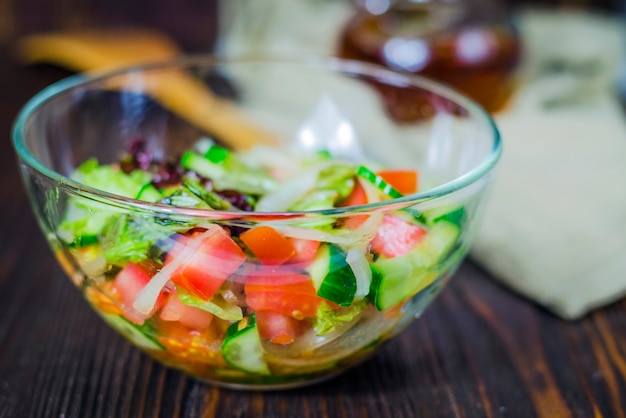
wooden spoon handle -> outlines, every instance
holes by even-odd
[[[118,30],[109,32],[85,32],[41,34],[28,36],[19,42],[18,52],[22,60],[26,63],[44,62],[62,66],[78,72],[101,72],[123,67],[171,58],[181,55],[179,48],[169,39],[160,33],[142,30]],[[110,88],[131,90],[141,81],[141,91],[149,94],[160,103],[210,135],[214,136],[235,150],[243,150],[255,145],[274,145],[278,142],[276,136],[247,121],[233,102],[217,97],[202,83],[184,71],[171,69],[160,74],[143,74],[138,81],[137,75],[117,78]]]

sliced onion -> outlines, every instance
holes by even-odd
[[[144,315],[149,315],[155,307],[159,295],[170,279],[172,275],[178,268],[186,263],[196,252],[201,246],[203,241],[217,232],[220,227],[216,225],[208,225],[208,229],[200,235],[189,242],[175,259],[161,269],[148,283],[141,291],[133,303],[133,308],[138,312]]]
[[[270,212],[285,211],[297,200],[314,187],[319,173],[319,168],[312,170],[308,170],[292,179],[282,183],[280,187],[262,197],[257,203],[255,210],[259,212]]]
[[[182,302],[175,300],[176,301],[169,300],[162,309],[159,316],[162,320],[167,321],[178,321],[182,316]],[[177,300],[177,295],[171,295],[170,298],[176,298]]]
[[[383,213],[375,213],[370,215],[366,221],[358,228],[346,233],[345,229],[336,234],[325,232],[312,228],[304,228],[289,226],[284,226],[277,223],[267,223],[286,237],[303,239],[337,244],[350,247],[357,246],[363,243],[369,243],[374,237],[378,227],[382,221]]]
[[[239,156],[242,161],[248,166],[258,168],[266,168],[279,167],[291,173],[295,173],[300,170],[301,164],[291,155],[281,150],[266,146],[256,146]]]
[[[359,300],[366,296],[369,292],[372,277],[372,273],[367,259],[361,250],[357,248],[352,248],[347,252],[346,261],[354,273],[356,280],[356,287],[355,300]]]
[[[204,155],[211,147],[211,146],[215,145],[215,141],[212,139],[208,137],[203,137],[198,140],[194,146],[195,151],[202,155]]]
[[[375,203],[381,201],[380,193],[376,187],[371,183],[358,176],[356,179],[364,190],[367,198],[367,203]]]
[[[353,231],[353,234],[358,238],[345,244],[346,247],[351,248],[358,248],[364,252],[374,238],[383,220],[383,213],[378,212],[370,215],[367,221],[364,222],[360,227]]]

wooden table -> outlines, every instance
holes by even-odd
[[[365,363],[328,382],[301,389],[272,393],[239,392],[215,388],[159,365],[127,343],[99,320],[59,268],[34,220],[21,183],[9,137],[11,123],[20,106],[39,89],[69,73],[57,68],[45,66],[23,68],[12,59],[11,35],[0,43],[0,128],[4,135],[0,143],[0,366],[0,417],[389,417],[626,417],[626,299],[597,311],[577,322],[566,322],[500,286],[470,260],[465,262],[454,280],[422,318]]]

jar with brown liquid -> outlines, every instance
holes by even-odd
[[[489,112],[496,112],[502,109],[514,88],[514,74],[521,55],[521,44],[518,36],[507,16],[498,3],[487,0],[359,0],[359,10],[347,24],[341,36],[338,54],[342,57],[381,64],[393,69],[422,75],[449,85],[478,102]],[[399,92],[382,92],[389,106],[390,113],[397,120],[411,121],[420,118],[420,107]]]

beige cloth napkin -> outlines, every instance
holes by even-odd
[[[616,18],[578,14],[558,14],[534,12],[523,14],[519,24],[527,47],[527,58],[522,72],[523,82],[506,112],[495,116],[504,141],[504,152],[483,223],[472,250],[472,256],[503,282],[566,318],[577,318],[593,308],[620,298],[626,291],[626,123],[623,112],[613,90],[625,45],[623,28]]]
[[[619,21],[615,18],[593,15],[543,11],[530,11],[519,14],[519,28],[527,50],[520,74],[521,84],[507,109],[496,116],[504,140],[504,153],[481,229],[470,254],[498,279],[565,318],[577,318],[593,308],[621,297],[626,291],[626,126],[622,109],[611,91],[619,69],[625,38]],[[351,13],[347,2],[307,0],[269,0],[267,9],[255,10],[255,1],[235,0],[239,13],[229,15],[230,23],[220,42],[220,50],[225,53],[333,53],[337,34]],[[264,14],[265,24],[253,26],[250,17]],[[319,19],[322,15],[333,17],[329,20]]]

